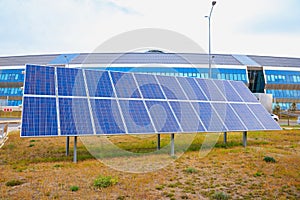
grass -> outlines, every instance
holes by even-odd
[[[34,198],[41,199],[126,199],[221,199],[226,196],[230,199],[300,199],[300,143],[300,130],[285,130],[281,131],[249,132],[247,149],[242,146],[242,133],[228,133],[228,143],[224,146],[221,134],[215,146],[205,157],[199,157],[199,151],[203,142],[206,138],[206,134],[183,135],[192,138],[190,147],[185,147],[183,139],[176,135],[175,140],[176,159],[172,159],[169,165],[155,171],[147,173],[130,173],[116,170],[105,164],[102,159],[98,160],[94,158],[83,144],[81,138],[78,141],[78,164],[73,164],[72,151],[73,140],[70,140],[70,156],[65,156],[65,138],[20,138],[18,131],[11,132],[9,139],[0,150],[0,199],[30,199]],[[130,164],[129,155],[133,160],[141,158],[141,152],[155,152],[144,156],[150,163],[157,158],[161,157],[163,161],[169,154],[169,135],[161,135],[161,145],[164,149],[156,153],[156,135],[144,137],[130,136],[122,136],[108,137],[109,141],[117,145],[119,149],[127,150],[134,155],[126,154],[122,152],[103,152],[105,159],[123,165]],[[274,158],[277,162],[270,164],[263,160],[266,156]],[[188,150],[181,156],[178,154],[186,149]],[[134,167],[140,167],[141,164],[135,164]],[[74,185],[76,192],[71,190]],[[34,147],[28,148],[31,143]]]
[[[118,183],[118,179],[117,178],[113,178],[110,176],[105,176],[101,175],[96,179],[94,181],[94,187],[99,188],[106,188],[110,186],[112,186]]]
[[[8,181],[7,181],[5,185],[9,187],[17,186],[22,184],[25,182],[18,180],[13,180],[15,179]]]
[[[276,161],[273,157],[268,156],[264,157],[263,161],[264,160],[266,162],[268,162],[275,163]]]
[[[189,167],[184,170],[186,173],[197,173],[198,171],[198,170],[192,167]]]
[[[214,193],[211,197],[211,199],[218,200],[227,200],[231,197],[229,195],[223,192],[218,192]]]
[[[77,186],[71,186],[70,189],[72,192],[75,192],[79,190],[79,187]]]

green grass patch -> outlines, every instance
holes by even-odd
[[[265,156],[263,160],[266,162],[268,162],[275,163],[276,161],[273,157],[267,156]]]
[[[11,187],[23,184],[24,182],[23,181],[12,179],[14,180],[11,180],[7,182],[6,183],[5,185],[9,187]]]
[[[100,175],[97,179],[94,180],[94,187],[101,188],[106,188],[110,186],[112,186],[118,183],[118,179],[117,178],[113,178],[110,176],[104,176]]]
[[[79,190],[79,186],[71,186],[70,189],[72,192],[78,191]]]
[[[198,171],[198,170],[192,167],[189,167],[184,170],[186,173],[197,173]]]

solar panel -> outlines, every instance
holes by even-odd
[[[207,100],[206,96],[205,95],[199,87],[195,80],[195,79],[192,78],[176,77],[183,90],[184,90],[189,100]]]
[[[27,82],[31,83],[29,84],[25,84],[24,87],[24,94],[45,95],[55,95],[55,75],[54,68],[45,67],[41,66],[27,65],[26,72],[27,70],[26,78]]]
[[[113,91],[112,85],[110,80],[108,72],[86,70],[85,73],[89,95],[91,97],[110,97],[114,96]]]
[[[23,110],[22,117],[22,136],[57,136],[58,134],[57,114],[56,105],[56,98],[34,97],[24,97],[23,101],[23,105],[26,109]]]
[[[156,80],[154,75],[138,74],[134,74],[135,77],[143,98],[148,99],[165,99],[165,98],[162,91],[160,86]]]
[[[169,99],[180,99],[182,100],[187,99],[187,98],[182,90],[181,86],[180,86],[175,77],[167,76],[157,76],[157,78],[168,100]]]
[[[196,110],[198,115],[203,123],[204,127],[206,128],[207,132],[221,132],[228,131],[224,123],[220,117],[209,102],[196,102],[192,104],[195,110]]]
[[[146,107],[143,101],[139,100],[131,100],[133,101],[125,100],[120,100],[120,104],[121,108],[124,118],[128,133],[154,133],[155,131],[153,126],[151,122],[151,120]]]
[[[238,93],[236,92],[232,86],[229,81],[214,80],[214,81],[216,85],[225,97],[227,101],[240,102],[242,102],[242,100]]]
[[[125,134],[125,129],[123,124],[121,115],[119,109],[117,108],[117,104],[116,100],[104,99],[91,99],[92,114],[94,117],[95,124],[96,134]]]
[[[232,81],[230,82],[232,86],[242,99],[245,102],[256,102],[257,104],[257,99],[245,85],[244,83],[237,81]]]
[[[84,83],[83,77],[82,70],[78,69],[62,68],[57,68],[58,91],[58,95],[63,96],[86,96],[85,84]]]
[[[223,95],[216,85],[215,84],[213,80],[209,79],[195,79],[199,86],[202,90],[206,96],[210,101],[225,101],[225,99]]]
[[[87,99],[79,98],[59,98],[59,103],[60,123],[61,135],[89,135],[93,134],[92,121],[91,123],[90,111],[89,111]]]
[[[230,106],[230,104],[224,103],[212,103],[212,105],[215,109],[218,114],[223,120],[225,125],[229,131],[241,131],[248,130],[247,127],[244,126],[243,123],[235,113],[233,109]]]
[[[169,133],[210,132],[265,130],[279,130],[280,126],[272,119],[268,113],[244,84],[240,82],[192,78],[160,76],[143,74],[63,68],[27,65],[26,69],[21,136],[25,137],[46,136],[70,136],[93,135],[134,134]]]
[[[137,89],[136,83],[132,74],[130,73],[125,73],[111,72],[110,75],[111,73],[112,80],[116,90],[117,96],[120,98],[140,98],[141,96],[138,90]]]

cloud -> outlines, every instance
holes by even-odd
[[[300,6],[300,2],[297,0],[288,0],[282,1],[278,0],[274,0],[264,7],[266,11],[259,14],[246,22],[247,26],[244,26],[245,30],[253,34],[281,34],[292,35],[300,33],[300,14],[299,10]]]

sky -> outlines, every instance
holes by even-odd
[[[114,36],[130,31],[143,28],[149,28],[164,29],[176,32],[189,38],[208,52],[208,19],[203,16],[210,14],[211,0],[86,0],[0,0],[0,56],[61,53],[74,53],[93,52],[95,48]],[[212,53],[237,54],[272,56],[300,57],[300,0],[217,0],[211,19],[211,41]]]

